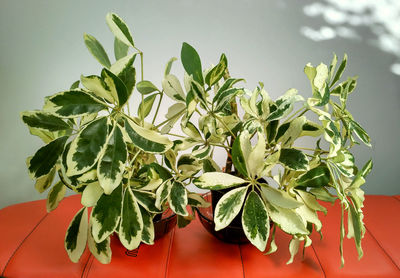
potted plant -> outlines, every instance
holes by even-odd
[[[157,155],[165,155],[174,144],[167,136],[160,133],[155,123],[164,93],[149,82],[143,81],[143,53],[136,47],[128,27],[116,14],[109,13],[105,20],[115,37],[114,50],[116,62],[112,64],[102,45],[92,35],[84,34],[84,40],[87,48],[103,67],[100,75],[81,76],[80,80],[73,83],[70,89],[47,97],[42,110],[26,111],[21,113],[22,120],[28,127],[32,134],[40,137],[46,144],[27,160],[29,175],[36,181],[35,188],[41,193],[50,188],[47,198],[47,208],[49,212],[55,209],[64,196],[67,188],[81,194],[82,207],[71,221],[65,236],[65,248],[71,260],[77,262],[85,249],[87,244],[92,254],[102,263],[109,263],[111,259],[110,236],[117,232],[120,241],[129,250],[137,248],[140,243],[153,244],[156,234],[153,219],[160,219],[162,213],[169,208],[179,216],[179,223],[184,226],[185,218],[190,218],[186,206],[191,205],[196,206],[207,205],[199,195],[187,191],[184,178],[179,169],[184,167],[184,156],[173,165],[169,164],[176,172],[167,169],[158,162]],[[135,88],[141,95],[141,101],[136,117],[129,112],[129,100]],[[137,56],[140,56],[141,76],[142,81],[136,84],[136,69],[134,65]],[[153,106],[156,110],[151,122],[146,121]],[[177,218],[170,218],[174,224]],[[59,180],[53,184],[57,175]]]
[[[328,212],[317,200],[332,202],[339,198],[342,211],[340,234],[340,252],[343,266],[343,247],[345,212],[347,216],[348,226],[347,238],[354,238],[359,257],[363,255],[361,240],[364,235],[363,212],[364,191],[359,187],[365,182],[365,178],[372,168],[372,160],[368,161],[363,168],[358,169],[350,149],[360,142],[370,147],[370,138],[361,125],[356,122],[346,106],[347,98],[354,92],[358,77],[351,77],[341,82],[341,78],[347,63],[346,54],[337,68],[338,59],[335,54],[329,66],[322,63],[316,67],[308,63],[303,69],[311,84],[312,95],[305,99],[297,93],[297,89],[291,89],[273,101],[261,83],[252,91],[237,86],[243,79],[232,78],[229,74],[226,55],[222,54],[220,60],[216,66],[203,70],[198,52],[185,42],[181,50],[181,59],[185,72],[184,82],[187,93],[185,98],[178,80],[174,75],[167,75],[163,82],[164,91],[178,92],[176,101],[187,107],[180,113],[182,130],[187,136],[174,143],[175,149],[184,150],[192,148],[192,155],[206,162],[208,166],[201,176],[194,177],[193,184],[202,189],[207,189],[224,194],[211,202],[215,204],[213,215],[216,231],[222,230],[239,217],[246,238],[262,252],[266,249],[272,223],[272,240],[268,254],[277,251],[274,237],[277,226],[292,237],[289,247],[291,257],[287,263],[291,263],[303,240],[305,248],[311,245],[310,233],[314,230],[321,233],[322,224],[318,217],[317,211]],[[214,165],[213,156],[215,148],[226,150],[227,160],[223,171]],[[311,148],[298,145],[298,139],[304,136],[314,137],[315,147]],[[299,110],[292,111],[297,105]],[[171,117],[171,122],[177,119]]]

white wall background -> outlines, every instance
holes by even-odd
[[[105,23],[105,14],[110,11],[118,13],[131,27],[137,46],[145,52],[145,78],[160,86],[165,64],[172,56],[179,57],[181,43],[185,41],[193,45],[199,52],[204,65],[216,64],[222,51],[227,55],[232,76],[246,78],[249,89],[255,87],[258,81],[262,81],[274,99],[289,88],[295,87],[304,95],[310,94],[309,83],[302,71],[307,61],[316,64],[322,61],[329,64],[333,51],[341,57],[345,51],[349,56],[347,75],[360,75],[358,89],[351,99],[349,109],[370,134],[374,146],[372,150],[362,146],[356,149],[357,161],[360,165],[373,156],[375,166],[364,188],[368,194],[400,194],[398,179],[399,156],[400,118],[400,78],[389,71],[391,65],[395,56],[382,52],[362,39],[348,40],[344,38],[315,42],[304,37],[300,31],[302,26],[317,26],[325,24],[322,19],[307,17],[303,12],[304,5],[313,1],[293,1],[263,0],[214,1],[210,0],[196,1],[190,0],[112,1],[101,1],[1,0],[0,5],[0,131],[0,208],[16,203],[46,197],[36,192],[26,170],[25,158],[35,152],[42,144],[40,140],[31,136],[19,117],[21,111],[41,108],[44,97],[68,88],[80,75],[99,74],[101,67],[85,48],[82,37],[84,32],[94,35],[105,47],[112,57],[113,38]],[[182,68],[179,62],[174,65],[173,72],[182,78]],[[359,30],[361,35],[368,35],[367,28]],[[161,116],[166,112],[166,106],[162,106]]]

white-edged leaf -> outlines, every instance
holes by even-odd
[[[248,169],[249,174],[254,178],[257,176],[260,176],[260,174],[264,167],[265,155],[266,144],[265,139],[262,133],[258,132],[258,141],[254,148],[253,147],[247,158],[248,159],[247,163]]]
[[[296,238],[293,237],[289,244],[289,251],[291,256],[289,260],[286,264],[291,264],[293,261],[294,257],[298,252],[300,244],[300,240]]]
[[[132,250],[138,247],[141,241],[141,235],[143,227],[143,222],[142,217],[139,206],[129,186],[125,191],[121,215],[121,219],[118,232],[120,241],[128,250]]]
[[[102,196],[104,192],[98,181],[97,181],[87,185],[84,190],[81,197],[81,204],[86,207],[91,207],[95,206],[100,197]]]
[[[154,244],[155,233],[153,219],[152,215],[145,209],[141,206],[139,206],[140,208],[141,213],[143,221],[143,227],[141,239],[142,241],[143,242],[147,244],[152,245]]]
[[[178,79],[175,75],[169,74],[167,75],[166,75],[162,82],[162,86],[165,94],[172,99],[179,102],[185,102],[186,97],[184,92]]]
[[[265,250],[269,236],[270,228],[269,216],[263,201],[257,193],[251,190],[245,202],[243,210],[242,219],[242,224],[244,232],[249,241],[255,246],[262,252]]]
[[[98,41],[96,38],[88,34],[84,33],[84,40],[85,44],[89,51],[98,62],[105,67],[109,68],[111,65],[109,58],[103,47]]]
[[[67,176],[72,176],[84,173],[91,169],[96,163],[100,157],[103,151],[106,146],[108,133],[108,121],[107,117],[102,117],[95,120],[88,124],[85,128],[81,130],[77,136],[72,142],[68,152],[66,160],[67,164]]]
[[[183,216],[188,216],[189,214],[187,210],[186,211],[186,207],[188,203],[188,199],[187,192],[185,187],[181,182],[177,181],[173,181],[171,186],[170,193],[168,196],[168,200],[170,208],[177,214]]]
[[[93,255],[100,263],[105,264],[109,264],[111,261],[112,252],[110,246],[110,237],[108,237],[103,241],[99,243],[95,242],[95,241],[92,235],[92,228],[90,228],[88,232],[88,246],[90,251]]]
[[[77,263],[86,247],[88,231],[88,215],[87,208],[85,207],[78,211],[78,212],[74,217],[71,222],[66,232],[65,241],[64,245],[68,255],[72,262]]]
[[[40,193],[42,193],[48,189],[52,184],[55,176],[56,168],[57,167],[53,167],[48,174],[42,176],[36,179],[35,185],[35,189]]]
[[[21,113],[21,118],[24,123],[29,127],[38,129],[52,132],[56,131],[65,130],[70,130],[71,126],[66,122],[64,120],[53,115],[42,111],[25,111]]]
[[[232,221],[238,214],[241,209],[245,199],[247,190],[248,190],[248,186],[245,186],[233,189],[223,195],[221,199],[218,202],[216,206],[214,216],[215,230],[217,231],[222,229],[229,225]]]
[[[114,13],[108,13],[106,16],[106,22],[114,36],[120,40],[122,42],[127,45],[134,47],[134,42],[131,34],[128,27],[124,21],[117,15]]]
[[[47,212],[50,212],[57,208],[58,205],[60,201],[64,198],[66,190],[66,186],[62,183],[64,182],[59,181],[52,187],[48,194],[46,204]]]
[[[261,187],[262,193],[263,195],[266,200],[275,206],[278,206],[283,208],[292,209],[299,207],[303,205],[303,203],[299,202],[285,191],[273,188],[269,186],[263,186]]]
[[[294,210],[278,207],[267,207],[269,215],[273,222],[277,224],[284,232],[294,235],[299,234],[305,234],[303,235],[309,234],[309,232],[304,224],[302,219]]]
[[[171,141],[165,136],[153,130],[147,129],[139,126],[130,120],[125,119],[125,128],[130,138],[135,146],[144,151],[152,153],[163,153],[170,149],[173,145],[172,141]]]
[[[81,82],[84,87],[97,96],[106,99],[109,103],[113,103],[118,100],[114,98],[111,92],[106,84],[103,80],[103,79],[96,75],[86,76],[81,75]]]
[[[304,171],[308,170],[309,166],[309,164],[308,166],[309,161],[306,155],[301,151],[296,149],[290,148],[282,148],[280,151],[280,155],[279,160],[283,165],[291,170],[298,171]]]
[[[166,180],[160,185],[156,191],[156,198],[155,205],[160,211],[163,204],[167,199],[171,189],[172,185],[172,184],[171,180]]]
[[[119,126],[115,123],[114,127],[109,136],[107,140],[106,146],[98,162],[97,167],[97,174],[100,185],[104,190],[104,194],[109,194],[117,187],[118,187],[122,180],[126,162],[127,162],[127,148],[123,138],[122,132]]]
[[[218,190],[232,187],[240,185],[246,183],[246,180],[226,173],[218,172],[208,172],[203,174],[203,175],[199,177],[194,179],[193,182],[196,186],[203,189],[207,189]]]

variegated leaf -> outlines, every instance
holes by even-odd
[[[291,170],[298,171],[304,171],[308,170],[308,165],[309,161],[306,155],[301,151],[296,149],[288,148],[282,148],[280,152],[280,155],[279,160],[283,165]]]
[[[47,174],[36,179],[35,185],[35,189],[40,193],[42,193],[48,189],[52,184],[55,176],[56,168],[57,167],[53,167],[48,174]]]
[[[303,234],[305,235],[310,233],[306,228],[301,217],[294,210],[285,208],[277,207],[267,207],[268,212],[270,217],[274,223],[278,225],[284,232],[294,235],[299,234]]]
[[[124,21],[117,15],[114,13],[108,13],[106,16],[106,22],[114,36],[120,40],[122,42],[127,45],[134,47],[134,42],[132,36],[128,27]]]
[[[163,211],[162,210],[157,208],[155,204],[156,200],[156,194],[155,194],[151,192],[138,190],[134,190],[132,191],[138,203],[148,211],[152,213],[160,213]]]
[[[129,46],[117,38],[115,36],[114,43],[114,55],[116,60],[119,60],[127,56],[129,48]]]
[[[72,176],[84,173],[91,169],[96,163],[100,157],[103,151],[106,146],[107,141],[106,141],[108,133],[108,122],[107,117],[102,117],[93,121],[80,131],[78,135],[72,142],[66,157],[67,167],[67,175]]]
[[[46,145],[40,148],[29,161],[29,165],[28,167],[29,173],[32,179],[37,179],[48,174],[53,168],[56,164],[64,149],[64,147],[68,138],[67,135],[59,138],[52,141]]]
[[[183,216],[188,216],[188,212],[186,209],[186,207],[188,203],[188,199],[187,192],[185,187],[181,182],[177,181],[173,181],[171,186],[170,193],[168,196],[168,200],[170,208],[177,214]]]
[[[265,199],[273,205],[278,206],[283,208],[292,209],[299,207],[303,205],[303,203],[299,202],[285,191],[273,188],[269,186],[263,186],[262,188],[261,186],[262,193]]]
[[[172,99],[178,102],[185,102],[186,97],[184,92],[178,79],[175,75],[169,74],[167,75],[166,75],[162,82],[162,86],[165,94]]]
[[[142,242],[147,243],[145,244],[153,245],[154,243],[155,233],[153,219],[152,215],[145,209],[139,205],[143,221],[143,228],[141,238]]]
[[[60,118],[57,117],[51,114],[40,111],[26,111],[21,113],[21,117],[23,122],[29,127],[47,131],[51,132],[63,130],[70,130],[72,126]]]
[[[241,209],[246,196],[246,193],[248,189],[248,186],[244,186],[237,188],[233,189],[223,195],[223,196],[218,202],[216,206],[214,216],[215,230],[217,231],[222,229],[229,225],[239,212]]]
[[[114,103],[117,99],[114,100],[113,96],[107,85],[103,80],[103,79],[96,75],[86,76],[81,75],[81,81],[83,86],[97,96],[106,100],[110,103]]]
[[[132,250],[138,247],[141,241],[141,235],[143,227],[143,222],[142,217],[139,206],[129,186],[125,191],[121,215],[121,220],[118,233],[121,242],[127,250]]]
[[[211,87],[212,86],[216,83],[224,76],[226,68],[228,63],[225,54],[222,54],[220,58],[220,59],[219,63],[208,72],[205,78],[205,82]]]
[[[104,81],[108,87],[114,99],[117,100],[118,106],[121,107],[127,102],[131,93],[132,92],[128,91],[126,86],[122,80],[119,77],[109,70],[105,68],[102,69],[101,75]]]
[[[91,207],[95,206],[100,197],[102,196],[104,192],[98,181],[97,181],[87,185],[84,190],[81,197],[81,204],[86,207]]]
[[[246,183],[246,180],[243,179],[226,173],[218,172],[208,172],[203,174],[203,175],[199,177],[194,179],[193,182],[196,186],[202,189],[208,189],[217,190],[224,189],[237,186]]]
[[[77,263],[86,247],[88,231],[88,214],[86,206],[80,210],[74,217],[71,222],[67,230],[65,238],[65,248],[69,257],[73,263]]]
[[[66,190],[66,188],[63,182],[59,181],[52,187],[48,194],[46,204],[47,212],[50,212],[57,208],[58,205],[60,201],[64,198]]]
[[[169,137],[164,136],[153,130],[147,129],[139,126],[133,122],[129,120],[125,119],[125,128],[130,138],[135,146],[144,151],[152,153],[163,153],[170,149],[173,144],[168,138]]]
[[[265,250],[269,236],[270,228],[269,216],[264,203],[260,197],[255,191],[251,191],[248,196],[245,202],[243,210],[242,219],[242,224],[244,232],[249,241],[255,246],[262,252]]]
[[[108,56],[103,47],[98,41],[96,38],[90,35],[85,33],[84,36],[84,40],[85,44],[89,51],[98,62],[105,67],[109,68],[111,65]]]
[[[122,184],[118,187],[109,195],[104,194],[100,197],[92,211],[91,218],[93,233],[94,240],[98,243],[102,242],[112,234],[116,229],[118,225],[120,219],[123,199],[122,192]]]
[[[100,263],[105,264],[109,264],[111,261],[112,252],[110,246],[110,236],[106,238],[106,239],[99,243],[97,243],[94,239],[92,235],[92,228],[89,228],[88,235],[88,246],[90,251],[93,255]]]

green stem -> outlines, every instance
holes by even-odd
[[[298,147],[292,147],[295,149],[304,150],[313,151],[317,151],[323,153],[328,153],[327,151],[315,149],[310,148]]]
[[[287,119],[283,122],[285,123],[289,122],[295,118],[297,113],[301,112],[304,108],[304,111],[296,117],[300,117],[308,111],[310,109],[303,107],[302,107],[298,110]]]
[[[160,107],[163,97],[163,93],[161,91],[160,93],[160,97],[156,110],[155,114],[153,118],[152,123],[154,125],[155,120],[158,114]]]
[[[187,138],[184,136],[180,135],[171,133],[167,133],[167,135],[173,136],[181,138]]]
[[[213,113],[210,114],[217,119],[219,121],[220,121],[223,126],[230,132],[231,135],[235,140],[236,136],[232,131],[225,123],[220,117]]]

